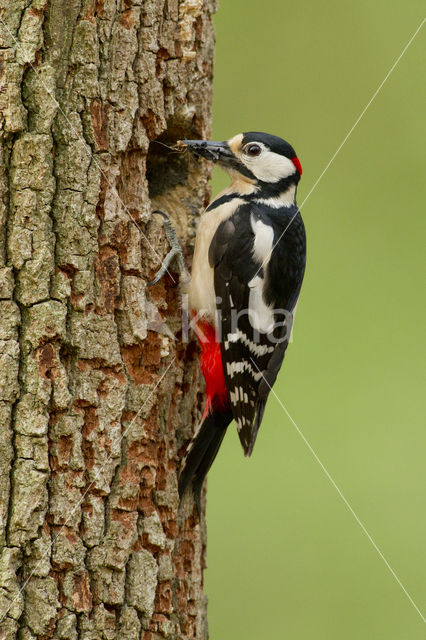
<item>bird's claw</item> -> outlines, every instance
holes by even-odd
[[[152,213],[161,215],[163,218],[163,226],[166,237],[171,247],[171,249],[165,257],[160,268],[157,272],[153,280],[147,283],[147,286],[152,286],[158,282],[168,271],[168,267],[173,260],[176,260],[180,273],[186,277],[188,276],[183,254],[176,232],[173,227],[169,217],[166,213],[160,210],[156,210]]]

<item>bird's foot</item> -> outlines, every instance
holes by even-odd
[[[153,213],[161,215],[163,218],[163,226],[166,236],[171,248],[164,259],[160,268],[152,281],[148,283],[148,286],[152,286],[158,282],[168,271],[169,264],[174,260],[176,261],[181,277],[181,282],[186,283],[189,279],[189,273],[186,267],[183,252],[181,247],[175,230],[173,227],[169,217],[166,213],[160,210],[155,210]]]

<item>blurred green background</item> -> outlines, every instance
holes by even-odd
[[[424,81],[425,25],[302,209],[308,236],[308,265],[295,325],[294,339],[274,389],[424,615],[426,608],[426,441],[422,344],[424,335],[423,263],[425,182],[424,141],[425,92]],[[323,640],[414,640],[426,638],[424,623],[277,402],[271,395],[252,459],[244,459],[235,429],[231,427],[208,479],[208,568],[206,574],[211,640],[308,639]],[[285,2],[278,0],[223,0],[215,20],[217,33],[213,138],[222,140],[244,130],[261,130],[282,136],[294,145],[304,170],[297,199],[301,203],[420,23],[424,12],[423,2]],[[215,171],[214,192],[227,184],[226,176]]]

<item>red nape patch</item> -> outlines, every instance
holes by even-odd
[[[302,167],[300,162],[298,158],[296,157],[292,157],[291,160],[296,168],[300,176],[301,174],[302,176]]]
[[[215,401],[215,406],[219,409],[227,409],[229,405],[227,395],[220,346],[219,342],[216,339],[216,331],[214,326],[204,321],[196,321],[196,331],[201,347],[201,368],[206,384],[206,404],[203,415],[203,419],[212,408],[213,400]]]

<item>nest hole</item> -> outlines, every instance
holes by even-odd
[[[184,185],[187,181],[189,173],[189,157],[187,151],[177,150],[174,148],[178,140],[188,137],[188,132],[181,128],[175,127],[169,127],[164,133],[150,143],[148,150],[146,172],[150,199],[158,197],[180,185]]]

